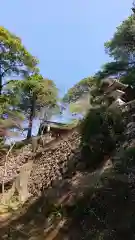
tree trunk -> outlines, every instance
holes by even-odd
[[[29,120],[28,131],[27,135],[27,139],[31,138],[32,134],[32,129],[33,119],[35,115],[36,101],[36,95],[33,93],[31,104],[31,110]]]

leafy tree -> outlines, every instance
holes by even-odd
[[[18,128],[16,129],[22,130],[20,122],[20,118],[19,120],[16,116],[12,115],[13,116],[8,117],[8,119],[0,119],[0,152],[2,153],[3,151],[7,151],[7,149],[5,147],[5,141],[7,137],[13,137],[18,135],[17,133],[12,131],[13,128]]]
[[[81,98],[80,96],[80,99],[75,102],[71,102],[69,105],[69,110],[73,115],[80,114],[83,116],[85,115],[90,106],[90,96],[89,98],[90,94],[89,93],[85,93]]]
[[[117,27],[116,31],[114,35],[111,40],[105,43],[105,48],[107,53],[117,61],[121,61],[130,64],[134,64],[135,60],[135,41],[134,43],[135,35],[135,19],[134,15],[131,15],[129,18],[124,21],[123,21],[121,25]]]
[[[100,79],[102,79],[109,76],[113,76],[119,78],[122,82],[135,86],[135,80],[134,82],[135,76],[135,40],[134,42],[135,36],[135,16],[133,13],[132,15],[128,17],[125,21],[123,21],[121,25],[117,27],[116,31],[113,36],[111,40],[105,43],[105,49],[109,56],[114,58],[115,61],[107,63],[102,67],[101,71],[100,71],[95,75]]]
[[[52,107],[48,105],[41,107],[41,110],[40,110],[38,115],[40,120],[42,121],[40,122],[44,122],[50,120],[50,119],[53,115],[62,114],[60,108],[59,104],[56,105]]]
[[[63,102],[69,103],[74,102],[75,102],[82,97],[83,94],[84,96],[84,93],[88,93],[91,87],[91,85],[92,87],[94,83],[94,79],[91,77],[87,77],[89,78],[85,78],[80,81],[71,88],[68,91],[63,98]]]
[[[120,76],[124,76],[124,75],[128,69],[128,64],[124,62],[116,61],[112,61],[114,62],[109,62],[104,64],[101,69],[102,70],[98,71],[95,75],[95,77],[97,80],[101,80],[103,79],[111,76],[117,78],[122,77]]]
[[[3,87],[4,87],[6,83],[4,82],[5,78],[11,78],[12,74],[13,75],[25,76],[34,71],[37,71],[36,67],[38,62],[37,59],[30,54],[23,45],[20,38],[19,38],[13,34],[3,27],[0,27],[0,94],[1,92]]]
[[[38,63],[37,59],[30,54],[23,45],[20,38],[19,38],[13,34],[3,27],[1,25],[0,30],[0,116],[3,120],[5,114],[9,117],[14,115],[14,118],[22,117],[19,110],[18,105],[20,101],[20,87],[21,81],[19,80],[11,80],[16,76],[18,76],[21,80],[22,76],[23,78],[27,76],[33,72],[37,72],[38,71],[37,67],[37,63]]]
[[[132,64],[128,64],[124,62],[116,61],[112,62],[111,62],[104,64],[101,70],[95,74],[95,76],[100,83],[101,81],[101,80],[108,77],[112,77],[118,79],[125,84],[126,84],[130,85],[135,86],[135,80],[134,82],[135,76],[135,66]]]
[[[46,79],[45,79],[39,74],[34,74],[27,78],[26,80],[20,81],[21,88],[20,88],[22,92],[21,97],[22,97],[21,100],[20,109],[29,116],[29,122],[27,138],[29,138],[31,137],[32,127],[33,120],[36,115],[36,111],[40,111],[42,107],[52,108],[56,107],[57,103],[58,91],[55,84],[52,80]]]
[[[9,86],[7,84],[4,90],[0,96],[0,126],[1,130],[0,137],[0,150],[3,150],[6,138],[7,137],[12,137],[17,135],[17,132],[13,132],[12,129],[18,129],[22,131],[21,125],[21,121],[24,120],[24,116],[21,112],[18,106],[18,105],[20,101],[19,91],[17,91],[18,88],[16,89],[12,81],[12,88],[10,88],[10,86],[11,82],[10,81]],[[15,82],[17,82],[16,80]],[[9,87],[9,89],[7,88]]]
[[[17,119],[10,118],[8,119],[3,119],[5,120],[1,119],[0,120],[0,137],[8,136],[12,136],[14,134],[12,133],[7,129],[12,128],[18,127],[16,128],[20,129],[21,128],[19,120],[18,122]]]
[[[114,61],[104,64],[100,71],[95,74],[95,77],[100,80],[104,78],[112,76],[113,77],[121,79],[119,80],[130,85],[135,85],[135,80],[134,82],[135,76],[135,40],[134,42],[135,36],[135,16],[134,14],[130,15],[127,19],[123,21],[121,25],[117,27],[116,31],[111,39],[105,43],[105,49],[109,56],[114,58]]]
[[[41,107],[46,106],[53,107],[56,103],[57,94],[57,90],[55,85],[53,81],[46,79],[45,81],[39,73],[38,75],[38,70],[37,66],[38,62],[37,59],[30,54],[23,45],[20,38],[11,33],[3,27],[0,27],[0,114],[3,119],[5,114],[9,117],[14,114],[14,117],[18,116],[22,117],[21,112],[29,115],[29,126],[28,137],[31,137],[32,122],[35,115],[36,110],[40,110]],[[19,76],[19,80],[11,80],[15,76]]]

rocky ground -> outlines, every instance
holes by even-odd
[[[19,171],[21,166],[28,161],[28,160],[31,156],[31,145],[29,144],[27,145],[18,151],[13,153],[11,152],[7,159],[6,160],[6,155],[3,156],[1,161],[0,164],[0,184],[1,184],[3,180],[3,175],[4,177],[4,181],[5,183],[8,182],[16,177]],[[6,173],[4,175],[5,168],[6,167]],[[5,162],[6,164],[6,166],[5,167]]]
[[[0,152],[0,185],[2,182],[5,169],[5,161],[6,163],[6,173],[4,178],[4,182],[6,183],[13,179],[18,173],[20,169],[21,166],[29,160],[33,159],[33,163],[36,157],[36,159],[39,159],[46,152],[48,152],[48,154],[46,154],[46,157],[49,157],[49,152],[48,150],[57,148],[57,145],[61,142],[63,141],[63,144],[65,144],[63,140],[67,138],[68,134],[71,135],[73,126],[73,124],[72,123],[69,129],[66,125],[67,129],[64,133],[62,132],[59,137],[55,140],[56,137],[51,137],[50,139],[50,136],[46,134],[41,138],[43,138],[44,146],[43,145],[39,140],[38,142],[38,146],[34,155],[32,152],[33,148],[31,143],[28,143],[32,141],[25,140],[19,143],[19,142],[14,146],[7,158],[6,156],[7,154],[9,149],[7,148],[6,154],[4,150],[4,153]],[[31,138],[34,139],[39,138],[39,136],[37,137]],[[57,130],[61,131],[59,130],[62,130],[58,128]],[[43,159],[41,159],[40,163],[41,163]],[[67,152],[66,150],[65,154]],[[60,147],[62,146],[61,144]],[[58,151],[57,154],[58,156]]]
[[[47,150],[42,149],[42,154],[39,158],[35,158],[33,168],[31,173],[30,184],[29,182],[30,192],[33,194],[38,194],[49,187],[57,184],[58,181],[61,180],[66,173],[68,174],[70,167],[70,173],[75,170],[75,166],[78,162],[78,158],[80,157],[80,151],[78,150],[80,142],[80,138],[78,133],[76,132],[72,132],[74,133],[70,134],[62,139],[58,140]]]
[[[72,157],[77,155],[77,150],[79,146],[80,142],[79,134],[76,132],[72,132],[74,133],[57,138],[57,140],[53,139],[47,140],[48,144],[47,142],[44,146],[39,145],[36,153],[32,153],[32,149],[31,144],[26,145],[19,150],[11,152],[6,160],[6,156],[3,157],[3,161],[1,161],[0,172],[0,183],[2,184],[3,178],[5,183],[12,181],[18,174],[21,167],[30,160],[33,159],[33,167],[30,180],[29,187],[31,194],[39,194],[42,190],[47,188],[47,187],[52,185],[56,180],[60,180],[67,170],[69,162],[71,163],[72,158],[72,165],[75,163],[76,157]],[[5,164],[6,161],[6,166]],[[76,151],[76,155],[75,154]]]
[[[124,137],[120,144],[109,160],[99,169],[93,173],[86,172],[78,170],[78,161],[80,158],[80,149],[78,149],[80,141],[80,137],[77,132],[73,132],[64,138],[52,143],[48,150],[42,149],[34,158],[34,162],[29,183],[29,191],[35,194],[36,200],[31,203],[32,199],[20,210],[10,222],[6,221],[5,225],[0,227],[0,236],[2,240],[13,239],[23,240],[24,239],[33,240],[41,240],[45,239],[50,240],[71,240],[76,239],[80,240],[99,239],[108,240],[135,239],[135,193],[134,189],[135,179],[135,152],[134,148],[135,144],[135,128],[134,119],[131,114],[129,119],[126,124],[124,133]],[[102,175],[106,167],[109,175]],[[98,181],[100,176],[100,185]],[[113,172],[113,177],[110,176]]]

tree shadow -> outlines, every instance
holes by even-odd
[[[31,239],[33,236],[33,239],[43,239],[57,228],[59,229],[58,223],[61,221],[64,216],[63,214],[63,210],[61,207],[61,203],[67,198],[70,187],[70,184],[68,180],[75,172],[70,170],[74,168],[73,164],[69,163],[67,167],[67,171],[62,174],[64,179],[55,181],[49,189],[43,189],[41,196],[37,197],[35,201],[31,199],[20,209],[13,214],[13,216],[10,220],[0,224],[0,239]],[[72,162],[73,158],[69,156],[68,160]]]
[[[77,167],[76,153],[79,152],[79,148],[69,160],[68,168],[67,172],[63,174],[63,179],[58,181],[48,189],[43,191],[41,196],[39,196],[32,204],[31,200],[23,206],[22,210],[19,210],[14,219],[8,223],[0,227],[0,239],[5,240],[16,239],[20,240],[27,239],[33,239],[61,240],[66,239],[70,240],[75,239],[79,240],[84,239],[104,239],[108,240],[113,239],[135,239],[135,195],[134,186],[126,182],[122,182],[115,179],[113,180],[104,180],[102,187],[99,188],[91,187],[91,177],[90,173],[85,176],[84,172],[76,174],[76,165]]]
[[[66,229],[63,234],[70,240],[75,239],[81,240],[82,239],[108,239],[106,240],[115,239],[135,239],[135,196],[134,187],[116,180],[110,180],[106,186],[102,188],[94,191],[94,198],[89,190],[84,196],[77,200],[73,206],[67,206],[65,211],[68,219],[72,220],[71,221]],[[59,239],[63,238],[56,238]]]

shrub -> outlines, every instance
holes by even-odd
[[[135,148],[133,147],[128,147],[125,149],[122,147],[121,147],[114,160],[114,162],[115,170],[120,173],[125,173],[132,172],[132,169],[134,172],[135,162]]]
[[[122,117],[121,112],[113,112],[109,110],[108,111],[106,107],[102,107],[98,108],[90,109],[90,110],[87,115],[83,120],[80,126],[81,135],[82,153],[82,159],[87,162],[85,164],[96,168],[97,164],[101,163],[105,156],[110,154],[115,148],[116,144],[124,129],[124,125],[121,115]]]

